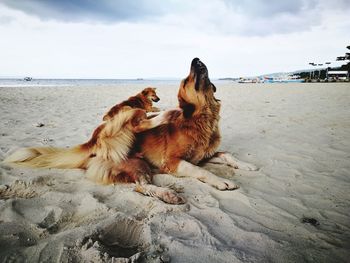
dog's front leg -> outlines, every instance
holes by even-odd
[[[143,182],[136,184],[135,191],[147,196],[157,197],[158,198],[166,203],[173,204],[183,204],[187,201],[175,191],[171,189],[165,187],[161,187],[147,183]]]
[[[151,112],[160,112],[160,109],[156,107],[152,107],[150,111]]]
[[[220,190],[234,190],[240,187],[229,180],[221,178],[210,172],[198,166],[194,165],[189,162],[182,160],[173,160],[166,165],[163,169],[168,170],[168,172],[172,173],[180,177],[192,177],[197,179],[203,182],[215,187]]]
[[[231,154],[227,152],[216,152],[212,158],[207,161],[207,162],[217,164],[222,164],[230,166],[236,169],[240,169],[250,171],[255,171],[259,169],[254,165],[241,161],[236,158]]]
[[[148,119],[144,119],[139,122],[133,127],[133,131],[136,133],[142,132],[146,130],[152,129],[158,126],[166,124],[171,122],[177,119],[182,114],[182,110],[180,109],[173,109],[175,110],[170,110],[163,112],[152,118]]]

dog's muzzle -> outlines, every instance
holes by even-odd
[[[199,58],[195,58],[192,60],[191,67],[191,71],[194,71],[192,72],[196,74],[194,75],[202,75],[207,76],[208,74],[207,68],[205,64],[202,62],[201,62]]]
[[[201,62],[199,58],[195,58],[192,60],[191,67],[191,74],[192,72],[194,79],[195,77],[195,89],[198,91],[200,87],[200,85],[205,86],[208,86],[208,83],[210,83],[208,76],[208,72],[207,68],[203,62]],[[202,82],[202,84],[199,83]]]

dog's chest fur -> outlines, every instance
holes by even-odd
[[[218,124],[218,120],[212,116],[204,116],[199,117],[194,123],[195,125],[186,128],[186,133],[189,137],[187,148],[184,153],[183,159],[184,159],[194,164],[196,164],[205,158],[212,157],[219,145],[220,141],[219,129]]]

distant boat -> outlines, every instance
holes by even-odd
[[[239,83],[259,83],[259,79],[250,79],[240,78],[238,82]]]
[[[278,77],[271,77],[265,76],[262,82],[267,83],[300,83],[305,81],[304,79],[300,79],[299,76],[293,75],[292,76]]]
[[[142,78],[138,78],[135,80],[140,81],[145,80]]]
[[[32,77],[26,77],[22,80],[27,81],[32,81]]]
[[[256,83],[252,81],[254,80],[246,79],[242,79],[237,82],[239,83]]]

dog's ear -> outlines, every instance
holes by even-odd
[[[110,119],[111,117],[107,114],[106,113],[103,117],[103,121],[106,121]]]
[[[192,117],[193,114],[195,110],[195,105],[191,103],[189,103],[182,99],[179,100],[179,105],[182,110],[183,110],[183,114],[185,118],[189,118]]]
[[[148,92],[145,88],[142,92],[142,95],[147,96]]]
[[[213,90],[214,94],[216,91],[216,86],[212,83],[211,83]]]

